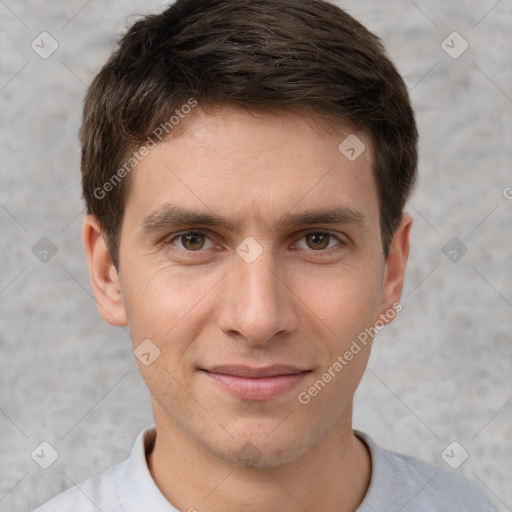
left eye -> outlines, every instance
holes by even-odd
[[[298,247],[300,248],[311,249],[315,251],[319,251],[327,249],[334,246],[329,244],[334,241],[341,243],[341,240],[337,237],[329,233],[323,232],[312,232],[303,236],[301,239],[306,241],[307,247]],[[296,245],[299,246],[299,244]]]

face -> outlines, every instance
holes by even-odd
[[[387,262],[382,251],[377,192],[373,177],[370,144],[364,134],[346,128],[328,134],[300,116],[253,115],[226,108],[208,114],[197,111],[183,135],[158,145],[142,160],[133,174],[121,234],[119,275],[119,296],[104,297],[104,317],[114,324],[106,309],[121,323],[128,322],[135,349],[144,341],[145,364],[139,362],[140,370],[151,393],[157,428],[178,430],[210,453],[228,462],[268,467],[295,460],[332,432],[351,432],[352,398],[368,360],[370,342],[352,344],[399,300],[407,251],[406,234],[394,241]],[[368,148],[353,162],[338,150],[339,144],[353,132]]]

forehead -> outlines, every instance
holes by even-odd
[[[125,220],[138,222],[171,204],[197,211],[214,213],[240,226],[246,223],[257,222],[273,225],[286,213],[314,210],[320,208],[345,208],[361,212],[378,223],[378,198],[372,171],[373,164],[369,141],[365,134],[342,125],[337,129],[329,128],[316,120],[295,114],[279,115],[250,113],[224,107],[207,114],[197,109],[191,118],[185,120],[186,128],[176,137],[157,144],[136,167],[133,173],[125,211]]]

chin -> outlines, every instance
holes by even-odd
[[[233,441],[228,445],[221,446],[212,444],[205,446],[203,441],[203,446],[216,457],[231,465],[249,468],[254,468],[267,469],[281,467],[298,459],[310,448],[312,444],[310,439],[298,439],[297,435],[289,435],[282,438],[276,438],[271,441],[268,436],[246,434]]]

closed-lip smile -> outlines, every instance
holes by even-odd
[[[296,366],[278,364],[260,367],[255,367],[243,365],[220,365],[202,369],[206,376],[211,379],[223,389],[238,398],[245,400],[268,400],[282,395],[297,385],[310,371]]]

